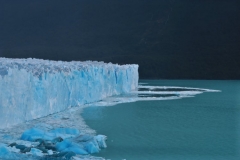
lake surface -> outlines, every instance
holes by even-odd
[[[108,136],[107,146],[109,147],[100,151],[102,152],[94,155],[114,160],[144,160],[148,159],[153,160],[193,160],[209,160],[213,159],[220,160],[240,160],[240,81],[225,81],[167,80],[140,80],[144,85],[159,86],[170,86],[191,87],[221,90],[221,92],[207,92],[187,98],[170,100],[148,101],[140,101],[129,103],[124,103],[113,106],[93,106],[85,108],[82,115],[85,120],[87,125],[96,130],[97,134],[103,134]]]

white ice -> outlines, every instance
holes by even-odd
[[[0,128],[5,128],[12,125],[38,118],[62,111],[70,107],[77,106],[98,101],[109,96],[116,95],[129,92],[136,89],[138,84],[138,65],[119,65],[115,64],[91,61],[81,62],[74,61],[70,62],[44,60],[36,59],[16,59],[0,58],[0,122],[1,120]]]

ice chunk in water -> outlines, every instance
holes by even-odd
[[[95,136],[95,138],[97,141],[100,148],[106,148],[107,147],[106,143],[107,137],[104,135],[99,135]]]
[[[27,130],[22,134],[21,139],[22,140],[32,141],[36,141],[37,139],[52,140],[57,137],[55,135],[54,133],[45,132],[42,130],[36,128],[32,128],[32,129]]]
[[[1,144],[0,142],[0,156],[1,156],[9,154],[9,150],[7,148],[5,144]]]
[[[70,152],[70,151],[75,153],[78,154],[84,155],[89,154],[82,148],[84,147],[79,144],[72,142],[69,140],[64,140],[64,141],[57,143],[56,147],[58,151],[63,152]]]
[[[37,156],[43,156],[44,155],[41,150],[40,150],[36,148],[31,148],[30,153],[31,154]]]
[[[9,151],[12,150],[8,148],[10,147],[8,147],[4,144],[0,143],[0,158],[7,159],[17,159],[16,155],[14,154],[16,153]]]
[[[94,153],[98,153],[100,151],[99,146],[93,143],[94,142],[90,142],[86,144],[85,147],[86,151],[91,154]]]

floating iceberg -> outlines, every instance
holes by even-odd
[[[55,61],[35,59],[16,59],[0,58],[0,122],[1,120],[0,128],[4,128],[16,124],[38,118],[62,111],[70,107],[89,103],[98,101],[109,96],[116,95],[129,92],[137,89],[138,83],[138,65],[120,65],[108,63],[87,61],[85,62],[79,62],[75,61],[69,62]]]

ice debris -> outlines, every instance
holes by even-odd
[[[52,130],[47,131],[36,128],[32,128],[27,130],[21,135],[20,139],[15,142],[8,144],[0,143],[0,158],[9,159],[13,158],[13,159],[17,156],[21,155],[20,157],[25,154],[25,156],[44,157],[48,159],[60,158],[61,159],[70,159],[74,157],[77,159],[76,155],[88,155],[94,153],[98,153],[101,149],[107,147],[105,142],[107,138],[103,135],[97,135],[97,136],[82,134],[77,129],[71,128],[56,128]],[[63,135],[66,134],[72,136],[64,139],[58,135]]]

